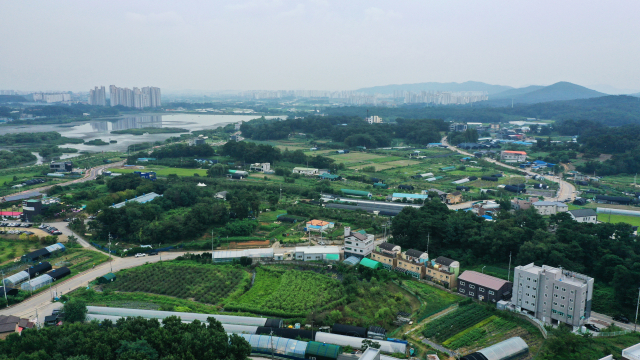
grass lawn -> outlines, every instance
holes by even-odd
[[[597,220],[602,222],[619,223],[625,223],[629,224],[633,226],[640,226],[640,217],[620,215],[602,213],[597,215]]]
[[[204,177],[207,176],[207,170],[203,169],[193,169],[175,168],[153,165],[155,166],[147,166],[143,169],[131,169],[113,168],[108,170],[117,173],[132,173],[136,171],[147,172],[154,171],[158,177],[165,177],[171,174],[175,174],[179,176],[194,176],[194,173]]]
[[[0,264],[4,264],[6,262],[11,262],[16,258],[20,258],[24,254],[42,247],[38,242],[34,242],[25,240],[9,240],[0,238]]]

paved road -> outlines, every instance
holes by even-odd
[[[561,179],[561,177],[555,176],[545,176],[545,178],[551,181],[555,182],[559,184],[559,189],[557,193],[556,197],[551,198],[547,198],[547,200],[561,200],[568,199],[575,200],[575,187],[571,184]],[[490,162],[502,167],[523,172],[531,176],[540,175],[529,170],[523,169],[502,163],[493,159],[487,158],[483,158],[483,160]],[[474,155],[465,151],[455,147],[448,144],[446,136],[442,138],[441,143],[451,150],[469,156],[473,157]]]
[[[606,315],[592,312],[588,322],[594,324],[600,328],[606,327],[609,324],[613,323],[617,326],[623,329],[628,330],[634,330],[634,326],[633,321],[629,324],[625,324],[614,320],[610,317]],[[632,321],[633,319],[628,319]]]
[[[52,309],[60,305],[52,305],[51,301],[52,297],[55,292],[59,296],[81,287],[87,286],[89,282],[112,271],[113,272],[142,265],[146,263],[151,263],[161,261],[172,260],[181,255],[185,254],[185,252],[172,252],[170,253],[161,253],[157,256],[147,256],[138,258],[132,257],[123,258],[113,257],[111,264],[108,261],[73,277],[53,284],[49,290],[45,290],[30,298],[20,303],[4,309],[0,310],[0,315],[12,315],[30,319],[35,318],[37,308],[38,319],[42,320],[44,315],[50,315]]]
[[[57,184],[45,186],[16,193],[4,196],[3,198],[19,195],[34,193],[34,194],[43,192],[47,190],[56,185],[60,186],[64,186],[72,184],[86,182],[86,181],[95,180],[97,176],[101,174],[103,170],[109,167],[115,167],[124,165],[124,160],[119,162],[108,164],[101,165],[90,169],[86,171],[84,177]]]

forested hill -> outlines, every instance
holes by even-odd
[[[428,91],[451,91],[455,92],[464,91],[486,91],[489,95],[499,93],[513,88],[509,86],[487,84],[482,82],[468,81],[467,82],[459,83],[452,82],[448,83],[431,82],[408,84],[396,84],[363,88],[357,90],[355,91],[369,94],[373,94],[377,93],[382,94],[392,94],[396,91],[409,91],[413,92]]]
[[[0,103],[17,102],[27,102],[27,98],[26,100],[23,96],[15,95],[0,95]]]
[[[397,117],[408,119],[441,119],[447,121],[478,122],[504,122],[510,120],[514,120],[513,115],[525,118],[527,117],[545,119],[562,120],[566,119],[595,121],[610,126],[618,126],[626,124],[640,123],[640,100],[636,97],[621,95],[616,95],[585,99],[547,102],[536,104],[516,104],[512,109],[509,102],[509,107],[497,107],[483,106],[479,103],[473,106],[437,106],[433,107],[410,105],[399,106],[395,108],[383,107],[353,107],[331,108],[325,109],[324,112],[331,115],[357,116],[365,117],[368,109],[371,115],[377,115],[382,117],[386,120],[392,120]]]
[[[606,94],[575,84],[567,82],[559,82],[551,85],[542,87],[538,86],[530,86],[525,88],[509,90],[489,97],[489,101],[484,102],[486,105],[495,106],[510,106],[513,100],[513,104],[533,104],[554,101],[561,101],[601,97],[606,95]]]

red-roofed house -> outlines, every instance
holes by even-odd
[[[505,150],[501,152],[501,160],[507,162],[522,162],[526,161],[527,153],[523,151],[515,151]]]

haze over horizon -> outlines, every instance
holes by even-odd
[[[209,91],[263,89],[267,90],[290,89],[354,90],[360,88],[393,84],[478,81],[507,86],[546,85],[566,81],[609,93],[640,90],[640,42],[635,34],[640,33],[640,23],[634,21],[640,7],[638,2],[587,3],[579,1],[522,3],[499,1],[477,3],[457,1],[444,2],[426,1],[391,2],[358,0],[349,2],[314,0],[299,2],[287,0],[261,0],[201,2],[187,1],[178,3],[167,1],[105,2],[72,0],[63,2],[4,2],[0,14],[0,48],[7,50],[0,59],[0,88],[18,90],[58,90],[87,91],[95,85],[157,86],[166,91],[193,89]]]

